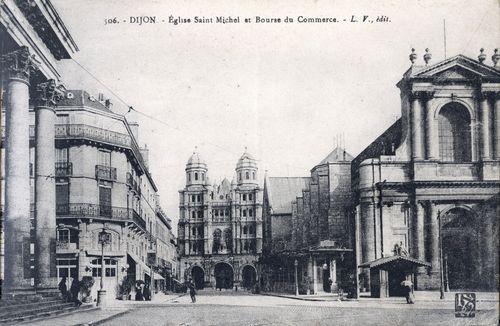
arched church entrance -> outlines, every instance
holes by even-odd
[[[204,271],[201,267],[197,266],[193,266],[191,270],[191,276],[196,289],[203,289],[204,285]]]
[[[443,264],[445,276],[445,280],[451,290],[458,290],[475,289],[481,286],[481,281],[478,277],[480,266],[479,255],[480,257],[479,244],[480,239],[478,229],[477,220],[471,212],[463,208],[454,208],[443,215],[442,227],[443,243]]]
[[[256,275],[257,277],[256,271],[254,267],[250,265],[245,265],[242,270],[242,274],[243,288],[248,289],[252,289],[256,282]]]
[[[219,289],[226,288],[224,289],[229,289],[233,288],[234,276],[233,269],[228,263],[220,262],[215,265],[214,271],[214,275],[216,283],[216,288]]]

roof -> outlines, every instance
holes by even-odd
[[[339,147],[336,147],[333,151],[328,154],[318,165],[322,165],[327,163],[342,162],[348,162],[352,160],[354,158],[350,154],[343,149]]]
[[[198,152],[195,151],[190,157],[188,160],[187,164],[205,164],[204,160],[203,159]]]
[[[291,202],[297,198],[295,197],[301,196],[304,189],[308,189],[310,177],[269,177],[266,181],[265,187],[267,187],[267,193],[270,205],[274,214],[292,214],[292,207]]]
[[[393,267],[396,265],[409,267],[416,266],[422,266],[431,267],[431,264],[411,257],[399,255],[393,255],[395,256],[384,257],[377,259],[373,261],[360,264],[359,267],[366,268],[377,268],[381,269],[384,267]]]

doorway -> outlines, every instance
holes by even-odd
[[[228,264],[226,263],[220,262],[222,263],[217,263],[215,266],[214,273],[216,284],[216,288],[219,289],[229,289],[233,288],[234,278],[233,268]]]

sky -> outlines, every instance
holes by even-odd
[[[292,1],[236,1],[74,0],[51,0],[79,47],[74,59],[61,62],[62,79],[68,89],[84,89],[93,94],[102,93],[114,103],[113,110],[125,115],[128,105],[143,113],[127,112],[126,119],[140,124],[139,142],[150,149],[150,170],[158,186],[162,205],[174,222],[178,216],[178,191],[185,186],[185,164],[195,148],[207,162],[211,181],[218,182],[225,177],[231,179],[238,159],[246,149],[258,159],[259,176],[304,176],[336,146],[335,138],[343,134],[346,151],[355,156],[369,144],[400,116],[400,93],[395,85],[410,66],[409,56],[412,46],[418,55],[417,64],[423,64],[424,48],[430,48],[433,63],[444,59],[444,20],[446,20],[446,46],[447,58],[460,53],[475,59],[483,46],[488,57],[485,63],[491,65],[491,56],[500,39],[500,6],[497,0],[413,1]],[[240,24],[167,24],[170,15],[184,18],[225,16],[240,17]],[[334,17],[347,22],[331,23],[297,23],[297,17]],[[255,16],[266,18],[294,18],[294,23],[255,23]],[[353,14],[358,21],[368,14],[368,21],[383,15],[391,21],[384,23],[350,23]],[[156,24],[130,24],[130,17],[156,16]],[[105,24],[105,20],[117,17],[119,24]],[[244,18],[252,18],[252,23],[244,23]]]

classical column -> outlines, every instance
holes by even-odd
[[[433,113],[431,104],[432,102],[433,92],[427,92],[426,95],[425,109],[426,113],[426,139],[427,159],[431,160],[435,160],[439,159],[439,147],[438,126],[438,122],[435,118]]]
[[[35,104],[36,102],[35,111],[36,115],[35,126],[36,147],[35,152],[35,196],[36,222],[35,232],[36,236],[35,255],[35,284],[38,291],[42,291],[57,292],[56,247],[56,218],[55,205],[56,201],[55,188],[55,152],[54,148],[55,132],[55,108],[56,102],[62,99],[64,88],[51,79],[46,82],[37,85],[36,89]]]
[[[30,254],[30,187],[29,164],[29,86],[30,70],[36,67],[36,62],[26,46],[1,57],[0,61],[3,73],[8,75],[6,110],[5,169],[5,200],[4,223],[5,262],[4,267],[5,280],[3,284],[3,294],[14,294],[32,291],[31,283]]]
[[[491,113],[490,105],[488,99],[487,93],[482,93],[480,99],[481,121],[481,156],[482,160],[490,160],[492,152],[492,142],[490,130],[491,130]]]
[[[500,92],[496,92],[495,94],[494,101],[494,110],[495,130],[495,159],[500,160]]]
[[[432,268],[432,272],[439,272],[439,229],[436,211],[435,208],[435,204],[432,202],[428,202],[428,220],[430,232],[429,233],[430,252],[430,256]]]
[[[415,207],[416,211],[414,217],[415,215],[413,226],[414,246],[412,255],[416,258],[422,261],[425,261],[425,246],[424,229],[424,225],[425,211],[423,206],[421,202],[416,202]],[[425,272],[425,268],[419,268],[417,272],[421,273]]]
[[[411,117],[412,125],[412,135],[413,133],[412,142],[412,158],[415,160],[422,160],[424,157],[424,145],[423,136],[424,132],[423,123],[423,112],[421,103],[420,99],[421,95],[420,92],[415,92],[412,96],[411,103],[412,109],[411,107],[412,113]]]

